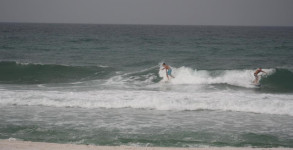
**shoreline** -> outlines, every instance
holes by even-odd
[[[293,149],[293,148],[261,148],[241,147],[216,147],[196,148],[189,148],[169,147],[148,147],[128,146],[106,146],[86,145],[66,144],[53,143],[37,142],[26,141],[14,140],[6,139],[8,140],[0,140],[0,150],[247,150],[251,149],[256,150],[289,150]]]

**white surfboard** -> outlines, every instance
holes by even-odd
[[[261,87],[261,84],[259,83],[251,83],[251,85],[253,85],[257,87]]]

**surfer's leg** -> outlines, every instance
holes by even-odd
[[[168,75],[171,76],[173,78],[175,77],[171,75],[172,70],[170,68],[167,73],[167,77]],[[168,79],[169,79],[169,78],[168,77]]]
[[[257,76],[255,75],[254,74],[255,79],[253,81],[254,85],[255,84],[257,80]]]
[[[259,80],[259,78],[256,74],[255,77],[255,82],[253,83],[257,84]]]

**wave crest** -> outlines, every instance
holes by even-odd
[[[193,69],[186,67],[182,67],[178,68],[173,68],[173,70],[175,78],[170,81],[173,84],[228,84],[230,85],[244,87],[249,88],[256,87],[251,84],[253,82],[254,78],[253,74],[255,70],[199,70]],[[160,71],[158,75],[164,79],[162,80],[166,80],[166,75],[164,71]],[[270,75],[274,73],[276,69],[265,69],[269,76]]]
[[[86,80],[101,78],[106,77],[112,70],[112,68],[103,66],[69,66],[65,65],[47,64],[36,64],[28,63],[6,62],[0,62],[0,72],[1,70],[0,79],[0,83],[13,84],[29,84],[52,83],[62,83],[79,81]]]

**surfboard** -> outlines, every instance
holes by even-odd
[[[171,79],[167,80],[169,79],[164,79],[159,82],[161,83],[170,83]]]
[[[251,85],[253,85],[257,87],[261,87],[261,84],[259,83],[251,83]]]
[[[169,81],[171,80],[165,80],[162,82],[167,83],[171,82]]]
[[[255,86],[260,87],[262,86],[260,85],[262,84],[258,83],[256,84],[255,85]]]

